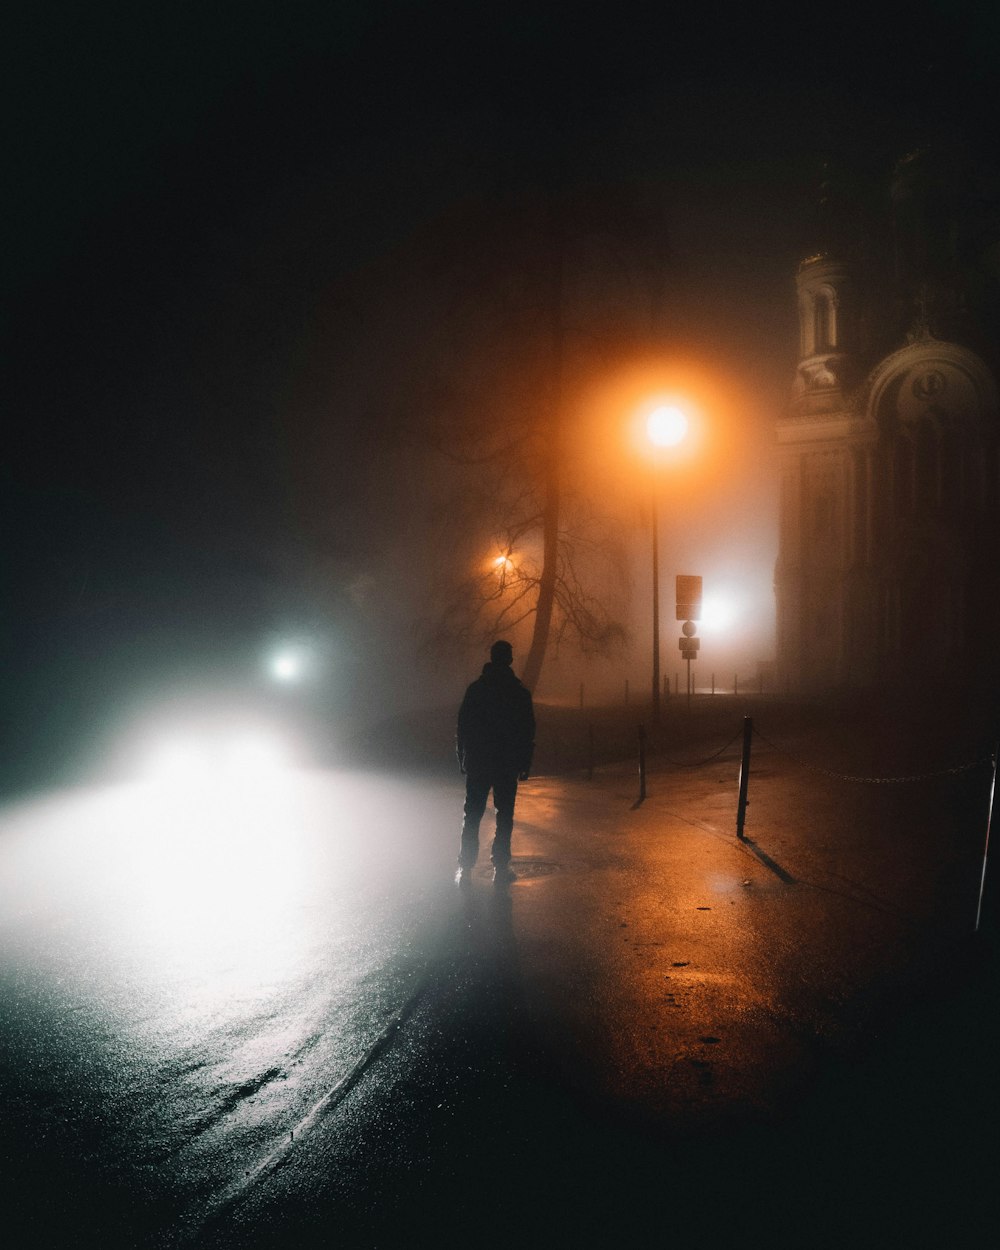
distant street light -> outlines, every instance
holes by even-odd
[[[654,724],[659,724],[661,717],[660,636],[659,609],[659,566],[658,521],[656,502],[656,480],[654,475],[651,493],[652,565],[652,614],[653,636],[652,671],[652,718]],[[646,430],[650,443],[656,448],[666,448],[675,447],[683,441],[688,431],[688,417],[678,406],[664,405],[652,410],[646,422]]]
[[[732,595],[724,592],[717,592],[706,596],[703,602],[701,622],[703,631],[714,635],[723,634],[730,630],[740,614],[740,605]]]
[[[273,676],[281,682],[295,682],[302,674],[303,665],[301,656],[294,652],[286,650],[275,655],[271,662],[271,671]]]

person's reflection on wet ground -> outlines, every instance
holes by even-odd
[[[491,999],[519,995],[520,978],[517,947],[514,930],[511,883],[514,878],[514,872],[494,873],[491,885],[485,876],[482,882],[474,881],[471,871],[464,874],[461,882],[462,914],[463,925],[460,938],[456,945],[456,954],[466,973],[478,983],[489,982]]]

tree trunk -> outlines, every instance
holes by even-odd
[[[543,555],[531,646],[522,674],[522,681],[533,691],[538,684],[548,645],[558,571],[560,504],[561,498],[564,325],[563,320],[563,278],[564,224],[557,192],[551,195],[549,206],[550,290],[550,319],[553,351],[551,385],[543,421],[544,472]]]
[[[543,518],[543,563],[539,580],[532,641],[522,675],[523,682],[533,692],[537,685],[546,654],[554,603],[558,560],[558,533],[560,505],[560,487],[558,466],[550,460],[545,486],[546,500]]]

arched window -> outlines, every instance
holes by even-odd
[[[928,427],[924,427],[915,432],[914,443],[914,505],[918,511],[927,511],[936,509],[939,505],[940,440],[935,431]]]
[[[800,296],[799,307],[800,347],[800,357],[805,358],[814,354],[815,348],[814,338],[815,332],[815,327],[812,303],[805,294]]]
[[[816,293],[814,304],[814,336],[815,350],[819,352],[828,350],[836,347],[836,324],[835,307],[832,292],[826,290],[822,290]]]
[[[904,435],[896,440],[892,456],[892,487],[895,515],[900,516],[908,516],[912,512],[914,503],[914,490],[915,462],[914,449],[909,439]]]
[[[952,515],[960,510],[962,486],[962,448],[957,439],[953,437],[940,439],[938,486],[938,504],[944,513]]]

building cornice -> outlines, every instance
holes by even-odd
[[[846,409],[837,412],[795,416],[780,420],[777,425],[777,440],[779,445],[786,446],[797,444],[826,442],[856,445],[877,442],[878,432],[875,423],[867,417]]]

